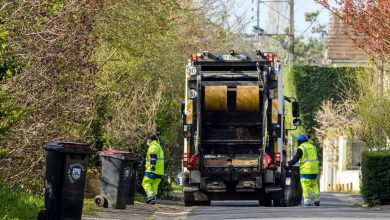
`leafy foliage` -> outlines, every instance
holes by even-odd
[[[172,175],[179,167],[180,156],[178,152],[181,141],[179,137],[180,119],[180,106],[183,94],[185,65],[190,53],[205,50],[226,51],[230,49],[241,49],[247,46],[241,41],[243,28],[237,16],[237,25],[232,25],[229,19],[229,0],[217,1],[202,0],[198,2],[174,0],[154,1],[150,0],[118,1],[79,1],[19,0],[0,4],[8,37],[7,42],[8,53],[18,61],[18,74],[13,74],[2,87],[4,91],[14,97],[12,108],[18,113],[19,107],[29,111],[25,114],[21,112],[17,114],[26,118],[22,121],[13,121],[9,127],[14,137],[4,138],[0,156],[0,174],[12,187],[21,186],[27,191],[42,191],[42,181],[45,158],[42,143],[46,141],[80,141],[90,143],[96,150],[113,149],[134,151],[142,159],[146,151],[145,137],[152,132],[161,131],[160,140],[169,163],[168,175]],[[94,157],[93,166],[99,162]]]
[[[8,46],[9,34],[9,28],[3,23],[4,19],[0,16],[0,82],[4,83],[7,78],[11,78],[19,73],[21,69],[21,64],[17,62],[10,51]],[[19,106],[14,105],[11,95],[2,90],[0,92],[0,137],[4,137],[15,123],[25,118],[25,109]]]
[[[355,100],[357,100],[356,111],[362,124],[362,132],[361,137],[366,143],[368,147],[379,149],[384,148],[388,145],[387,141],[389,136],[390,126],[390,116],[387,109],[390,107],[390,101],[389,92],[386,86],[385,82],[388,78],[388,61],[390,53],[389,29],[390,21],[390,15],[389,10],[390,2],[385,0],[373,1],[369,0],[355,1],[351,0],[341,1],[316,0],[333,13],[341,18],[348,32],[352,33],[353,38],[355,45],[368,53],[374,58],[372,62],[376,65],[377,71],[377,75],[373,74],[373,71],[367,72],[364,78],[359,79],[359,92]],[[330,2],[336,2],[331,6]]]
[[[310,37],[306,42],[301,38],[296,38],[294,41],[294,50],[296,58],[295,59],[295,63],[310,65],[318,65],[322,63],[323,63],[325,50],[325,40],[323,39],[318,39],[314,37]]]
[[[7,78],[9,78],[17,74],[21,69],[21,64],[17,62],[17,61],[9,50],[8,42],[9,36],[9,28],[5,25],[4,24],[4,19],[1,17],[1,13],[0,16],[0,81],[4,81]]]
[[[315,120],[318,125],[315,129],[316,130],[316,134],[321,140],[328,139],[337,138],[340,136],[348,136],[357,137],[357,134],[361,128],[359,119],[356,114],[355,107],[356,103],[349,100],[345,100],[342,102],[336,103],[331,100],[325,100],[321,105],[319,110],[315,114]]]
[[[127,1],[112,5],[101,16],[95,30],[99,37],[100,43],[95,54],[99,70],[96,80],[97,93],[103,102],[97,101],[97,109],[105,110],[95,114],[96,130],[99,134],[94,140],[104,148],[128,150],[136,152],[140,159],[144,158],[147,148],[145,139],[151,132],[161,131],[160,141],[165,153],[168,164],[168,175],[172,176],[179,168],[180,156],[177,152],[181,149],[180,126],[180,104],[183,98],[184,84],[184,68],[191,53],[206,50],[226,51],[232,48],[240,48],[242,44],[236,39],[241,39],[239,24],[237,30],[227,25],[228,11],[224,11],[224,0],[217,3],[210,1],[199,1],[196,5],[175,0],[158,1]],[[163,182],[162,187],[171,185]]]
[[[389,146],[388,139],[390,132],[390,115],[389,111],[390,105],[390,92],[388,88],[383,88],[377,77],[373,70],[365,72],[364,76],[358,77],[357,89],[359,92],[355,94],[356,106],[356,112],[361,123],[361,128],[360,135],[362,139],[366,144],[368,148],[381,149],[385,149]]]
[[[89,58],[96,38],[91,34],[95,16],[100,7],[99,1],[79,1],[75,2],[63,1],[26,1],[1,2],[3,23],[8,33],[6,42],[8,54],[20,63],[20,69],[18,74],[6,80],[2,87],[4,92],[11,95],[15,99],[5,101],[2,108],[8,107],[15,110],[7,112],[19,117],[26,117],[21,121],[9,121],[8,126],[13,136],[2,139],[3,148],[12,151],[0,159],[0,173],[10,186],[16,186],[28,191],[42,192],[42,180],[45,154],[41,144],[47,141],[60,140],[67,141],[82,141],[86,139],[86,132],[88,128],[89,113],[92,106],[93,79],[95,67]],[[22,109],[27,109],[29,114],[24,114]]]
[[[362,70],[362,68],[340,67],[335,68],[331,67],[303,66],[295,66],[286,72],[286,79],[285,86],[287,95],[295,96],[300,104],[300,109],[303,128],[305,132],[314,134],[314,127],[318,126],[314,119],[316,113],[320,108],[323,101],[331,99],[336,102],[340,102],[348,95],[348,91],[354,93],[355,92],[357,74]]]
[[[26,118],[26,110],[23,108],[15,106],[11,97],[2,91],[0,91],[0,119],[1,117],[0,124],[0,136],[2,136],[6,135],[14,124]]]
[[[386,0],[375,0],[377,1],[367,0],[358,1],[350,0],[343,0],[345,1],[335,0],[331,1],[327,0],[315,0],[335,14],[341,17],[343,21],[351,30],[354,36],[353,40],[355,41],[356,45],[375,56],[379,56],[379,58],[389,58],[390,52],[390,42],[389,37],[390,31],[389,27],[390,23],[390,2]],[[330,3],[337,3],[334,8]]]
[[[318,18],[320,11],[316,11],[312,12],[305,12],[305,21],[309,23],[309,25],[305,31],[299,36],[295,36],[294,41],[294,54],[295,60],[294,62],[300,65],[318,65],[324,63],[326,40],[326,34],[327,36],[326,26],[319,23]],[[287,49],[289,44],[288,40],[290,40],[284,36],[280,35],[275,38],[283,48]],[[313,34],[320,35],[318,36],[312,36],[307,39],[303,38],[305,33],[310,27]],[[286,29],[284,34],[288,34],[288,29]]]
[[[362,182],[361,191],[364,199],[369,205],[373,205],[390,204],[390,188],[388,187],[390,184],[390,172],[388,172],[390,168],[390,151],[364,151],[362,157]]]

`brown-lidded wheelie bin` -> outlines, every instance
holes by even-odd
[[[108,207],[118,209],[125,209],[128,202],[134,201],[134,198],[129,198],[129,196],[134,196],[134,185],[136,185],[131,183],[136,181],[132,178],[135,178],[135,170],[136,160],[133,153],[122,151],[109,150],[107,151],[102,151],[98,152],[102,163],[101,184],[101,190],[100,195],[95,196],[95,201],[96,205],[103,207]]]

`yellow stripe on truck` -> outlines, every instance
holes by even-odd
[[[274,152],[277,153],[278,151],[278,145],[276,141],[274,143]]]
[[[272,116],[271,114],[272,122],[273,124],[277,124],[278,122],[278,101],[277,99],[273,99],[272,102]]]
[[[186,152],[186,153],[190,153],[190,143],[188,139],[187,138]]]
[[[186,111],[186,124],[192,124],[193,122],[193,100],[187,100]]]

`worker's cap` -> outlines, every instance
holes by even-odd
[[[308,139],[306,135],[302,134],[300,134],[296,139],[296,141],[301,142],[308,141]]]
[[[149,135],[147,139],[150,140],[157,140],[157,134],[155,133],[151,133],[153,134]]]

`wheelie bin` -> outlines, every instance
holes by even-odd
[[[47,151],[46,166],[45,193],[45,209],[40,212],[37,219],[81,219],[86,178],[87,169],[90,155],[94,152],[88,144],[71,142],[49,142],[44,145],[44,149]]]
[[[299,166],[292,166],[290,175],[291,181],[290,179],[291,191],[291,201],[292,201],[294,206],[297,206],[301,204],[302,196],[302,189],[300,181],[300,175]]]
[[[134,162],[133,165],[134,170],[131,171],[130,187],[129,192],[127,203],[129,205],[134,205],[134,200],[136,192],[136,174],[137,176],[136,169],[137,171],[136,166],[138,166],[138,163],[136,162]]]
[[[133,154],[129,152],[109,150],[110,151],[102,151],[98,152],[101,159],[102,164],[101,183],[101,190],[100,195],[95,196],[95,201],[96,205],[103,207],[108,207],[118,209],[125,209],[129,200],[131,202],[130,196],[134,189],[133,190],[135,184],[131,184],[134,176],[135,178],[135,158]],[[134,197],[134,193],[131,195]],[[131,200],[134,201],[134,198]]]

